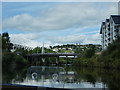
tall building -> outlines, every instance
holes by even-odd
[[[105,22],[102,22],[101,28],[100,31],[101,36],[102,50],[105,50],[113,41],[114,40],[119,36],[120,36],[120,15],[111,15],[110,18],[105,20]]]

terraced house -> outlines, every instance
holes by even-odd
[[[102,50],[105,50],[113,41],[114,40],[119,36],[120,36],[120,15],[111,15],[110,18],[105,20],[105,22],[102,22],[101,28],[100,31],[101,36]]]

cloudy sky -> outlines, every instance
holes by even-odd
[[[45,45],[45,46],[63,44],[73,44],[77,43],[84,44],[100,44],[100,33],[99,35],[100,27],[101,23],[112,14],[117,14],[118,9],[117,8],[117,2],[73,2],[25,2],[3,2],[2,5],[2,32],[8,32],[10,35],[11,42],[15,44],[19,44],[32,47],[41,46],[44,41]]]

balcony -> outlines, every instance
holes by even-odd
[[[108,47],[110,44],[112,43],[108,43]]]
[[[109,41],[112,39],[108,38],[108,42]]]
[[[113,30],[117,33],[119,32],[119,29],[117,29]]]
[[[117,34],[113,37],[117,38],[119,35],[120,34]]]
[[[110,36],[110,33],[108,33],[108,36]]]
[[[104,41],[107,42],[107,40]]]

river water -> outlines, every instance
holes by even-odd
[[[13,70],[3,71],[3,84],[10,84],[8,83],[15,84],[23,85],[38,86],[48,87],[63,88],[68,88],[72,89],[79,88],[94,88],[104,90],[108,89],[111,90],[120,90],[120,71],[118,70],[107,69],[93,68],[86,68],[67,66],[57,67],[59,66],[32,66],[28,67],[25,67],[21,69],[17,70]]]

